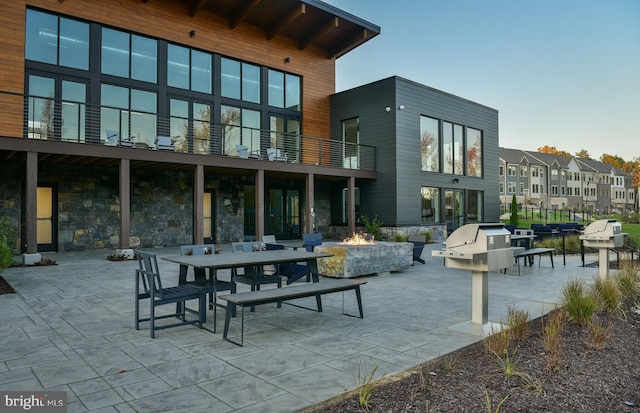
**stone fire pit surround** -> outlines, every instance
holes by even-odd
[[[410,267],[413,261],[413,244],[401,242],[384,242],[377,241],[370,245],[349,245],[338,242],[324,242],[320,245],[315,247],[313,251],[333,254],[332,257],[318,258],[318,267],[320,274],[331,277],[342,278],[352,278],[363,275],[375,274],[382,275],[388,274],[393,271],[403,271]]]

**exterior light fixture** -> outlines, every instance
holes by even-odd
[[[454,178],[453,181],[454,184],[458,184],[459,183],[459,179],[458,178]]]
[[[391,109],[388,105],[385,109],[386,112],[390,112]]]
[[[290,64],[290,57],[286,57],[284,60],[284,62],[288,64],[289,62]]]
[[[404,105],[400,105],[399,108],[399,110],[404,110],[405,108],[405,106]]]
[[[191,30],[190,33],[190,37],[192,37],[192,38],[196,36],[196,32],[195,30]]]

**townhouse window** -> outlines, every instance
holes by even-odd
[[[524,190],[525,186],[523,182],[521,182],[519,188],[519,193],[521,196],[524,192]]]
[[[532,177],[538,177],[539,175],[539,169],[534,167],[533,169],[532,167]]]
[[[26,18],[25,59],[83,70],[89,70],[89,24],[80,21],[58,16],[36,10],[26,9]]]
[[[420,140],[421,162],[421,170],[429,172],[439,172],[440,168],[439,155],[440,136],[439,131],[439,120],[425,116],[420,116]],[[500,165],[500,175],[502,175],[503,167]]]
[[[527,175],[527,167],[525,166],[520,166],[520,176],[522,177],[526,177]]]
[[[554,180],[558,180],[558,175],[559,177],[558,170],[556,169],[552,169],[551,172],[551,179]]]
[[[575,196],[580,196],[581,192],[579,187],[576,187],[575,190]]]
[[[514,182],[508,182],[508,192],[511,193],[515,193],[516,191],[516,183]]]
[[[101,73],[110,75],[153,83],[157,83],[157,42],[156,40],[108,28],[102,28],[101,59]]]
[[[439,222],[440,218],[440,189],[432,187],[421,187],[421,222]]]
[[[167,84],[169,86],[181,89],[211,94],[213,90],[212,85],[213,66],[212,65],[212,55],[207,53],[172,44],[167,44]]]
[[[558,186],[554,185],[551,187],[551,191],[552,195],[553,195],[557,196],[558,194]]]
[[[568,195],[569,196],[573,196],[573,187],[567,187]]]
[[[537,184],[532,184],[532,193],[536,194],[539,193],[539,185]]]
[[[567,180],[567,176],[566,171],[562,170],[564,171],[561,171],[561,180],[565,180],[565,181]]]
[[[508,167],[508,176],[516,176],[516,166],[510,165]]]
[[[499,176],[504,176],[504,168],[501,164],[499,167]]]
[[[564,196],[566,195],[566,189],[563,185],[561,188],[561,195]]]
[[[260,95],[261,86],[260,79],[260,67],[255,65],[249,64],[226,58],[221,58],[221,96],[256,103],[261,103]]]
[[[504,184],[505,183],[501,182],[499,184],[499,193],[504,194]]]

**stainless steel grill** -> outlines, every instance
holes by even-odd
[[[445,257],[445,265],[450,268],[465,269],[479,271],[492,271],[509,268],[513,265],[513,251],[511,247],[510,232],[504,228],[504,223],[479,223],[465,225],[457,229],[448,237],[444,250],[433,251],[431,255]]]
[[[593,222],[585,228],[584,233],[580,237],[585,247],[597,248],[599,253],[599,259],[598,266],[600,278],[604,279],[608,276],[609,264],[609,249],[623,246],[624,242],[624,238],[628,234],[622,232],[622,225],[615,220],[604,219]]]

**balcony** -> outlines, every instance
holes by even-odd
[[[37,140],[68,142],[87,145],[98,145],[164,152],[173,152],[203,155],[232,157],[366,171],[375,171],[375,147],[345,142],[335,139],[329,139],[284,132],[247,127],[240,124],[240,118],[232,113],[223,113],[221,123],[210,122],[210,113],[200,113],[193,117],[164,116],[157,113],[106,106],[98,106],[65,100],[0,92],[0,136],[19,137]]]

